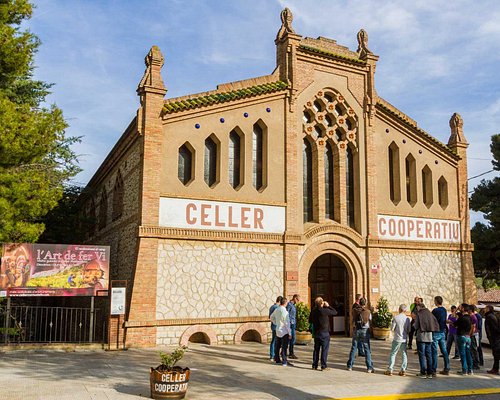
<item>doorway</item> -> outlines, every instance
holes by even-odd
[[[347,296],[348,292],[347,288],[348,282],[347,270],[345,265],[341,259],[333,254],[326,253],[322,255],[315,260],[310,269],[308,278],[310,299],[310,308],[314,307],[314,298],[321,297],[326,301],[336,310],[338,314],[330,319],[330,334],[344,334],[348,333],[348,312]]]

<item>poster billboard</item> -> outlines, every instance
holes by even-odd
[[[109,285],[109,256],[110,250],[109,246],[86,245],[48,244],[4,244],[0,270],[0,292],[4,292],[9,296],[95,296],[98,291],[107,290]]]

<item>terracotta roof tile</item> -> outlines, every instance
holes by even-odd
[[[477,294],[478,298],[478,302],[489,303],[496,303],[500,304],[500,289],[492,289],[486,290],[482,289],[478,289],[478,293]]]
[[[299,49],[303,50],[307,52],[314,53],[334,59],[336,59],[349,62],[355,64],[359,65],[364,66],[366,65],[366,61],[359,59],[339,54],[334,53],[329,51],[305,45],[299,45]]]
[[[266,83],[235,90],[226,92],[220,92],[206,95],[202,95],[178,100],[174,99],[166,100],[163,107],[163,113],[168,114],[180,111],[226,102],[275,92],[285,90],[288,86],[287,84],[281,81],[276,81],[274,82]]]

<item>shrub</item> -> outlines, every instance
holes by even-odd
[[[383,297],[379,297],[381,298],[377,301],[376,308],[377,311],[373,314],[373,326],[377,328],[388,328],[390,327],[393,316],[388,307],[388,300]]]
[[[170,353],[159,352],[161,364],[157,369],[162,370],[171,371],[177,362],[182,359],[184,355],[187,350],[187,346],[180,346]]]
[[[301,302],[300,302],[296,304],[297,314],[296,316],[297,322],[296,330],[298,331],[307,332],[309,329],[309,319],[310,311],[308,307],[305,303]]]

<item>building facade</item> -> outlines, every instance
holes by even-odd
[[[84,211],[97,222],[87,236],[88,242],[111,245],[111,279],[127,280],[128,309],[124,319],[111,332],[112,344],[117,334],[126,346],[151,346],[203,341],[213,344],[255,340],[266,341],[269,333],[268,310],[277,295],[299,293],[309,305],[320,294],[341,310],[332,323],[332,332],[348,332],[347,316],[356,293],[363,293],[373,305],[381,295],[387,298],[392,309],[420,294],[428,304],[435,295],[442,295],[446,304],[475,300],[467,195],[467,144],[460,115],[454,114],[450,121],[451,137],[445,145],[418,127],[417,123],[377,95],[374,78],[378,57],[369,50],[366,31],[358,32],[358,49],[354,52],[330,39],[302,37],[293,30],[291,12],[287,8],[281,12],[282,23],[276,38],[276,68],[270,75],[220,85],[213,91],[165,100],[167,90],[160,73],[165,59],[154,45],[146,57],[146,71],[137,89],[141,104],[134,119],[91,180],[83,197]]]

